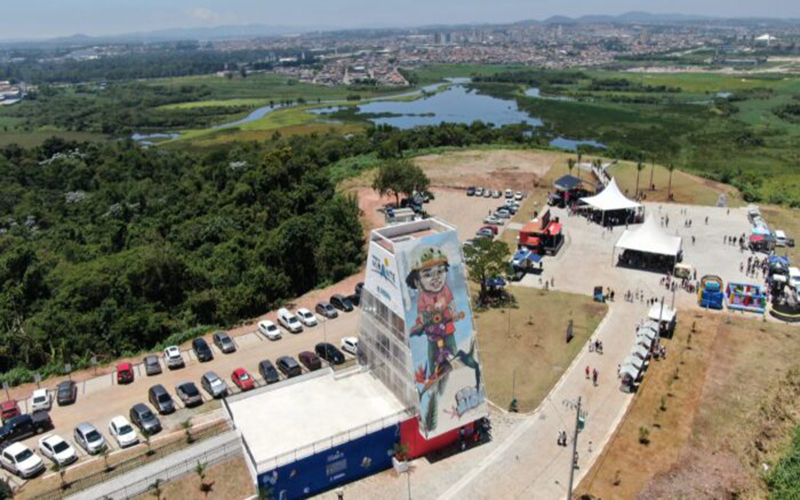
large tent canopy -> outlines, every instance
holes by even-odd
[[[620,190],[614,178],[613,177],[603,191],[596,195],[582,198],[580,200],[595,209],[604,212],[608,211],[632,209],[637,209],[641,207],[641,204],[627,198]]]
[[[638,251],[639,252],[677,257],[681,250],[681,237],[670,235],[663,231],[653,215],[650,215],[641,226],[635,229],[626,230],[622,235],[614,247],[624,250]]]

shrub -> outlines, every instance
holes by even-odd
[[[651,442],[649,437],[650,433],[649,429],[645,426],[641,426],[639,429],[639,442],[642,444],[647,445]]]

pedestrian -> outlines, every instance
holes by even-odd
[[[596,386],[597,386],[598,378],[598,373],[597,369],[594,369],[592,373],[593,385]]]
[[[587,365],[585,370],[586,378],[587,379],[589,379],[590,375],[590,367]]]
[[[344,491],[342,487],[340,487],[336,489],[337,500],[344,500]]]
[[[617,373],[618,379],[621,378],[621,366],[622,365],[618,364],[617,369]]]
[[[696,240],[694,234],[692,237],[692,244],[694,245]]]
[[[708,216],[706,216],[705,219],[705,225],[708,225]]]
[[[613,289],[612,288],[611,295],[611,299],[612,303],[614,301],[615,293]]]

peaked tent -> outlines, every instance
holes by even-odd
[[[593,196],[581,198],[580,200],[594,210],[603,213],[602,224],[605,225],[605,214],[610,211],[633,210],[643,210],[643,205],[627,198],[620,190],[616,182],[615,178],[612,178],[606,187],[598,194]]]
[[[672,236],[663,231],[653,215],[650,215],[641,226],[635,229],[626,230],[619,239],[615,246],[615,248],[659,255],[673,256],[676,260],[681,251],[682,238],[678,236]]]

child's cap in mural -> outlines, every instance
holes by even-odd
[[[439,248],[433,247],[421,247],[415,250],[415,257],[413,261],[414,266],[412,270],[419,270],[431,267],[440,264],[448,264],[448,257]]]

